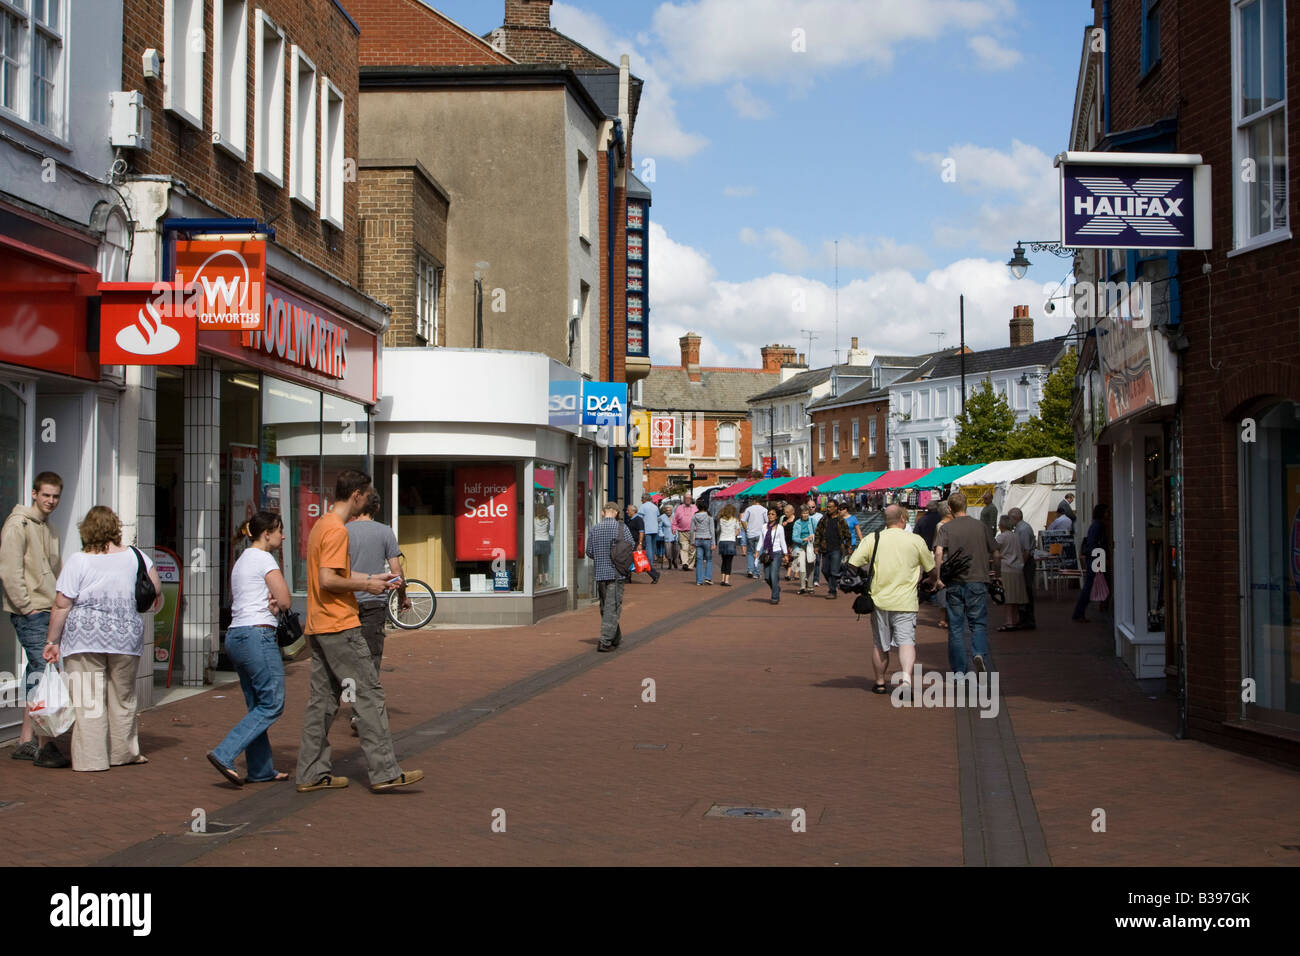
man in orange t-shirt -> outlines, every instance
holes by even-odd
[[[364,506],[371,484],[370,476],[356,470],[344,470],[337,478],[333,506],[314,526],[308,538],[306,562],[308,579],[306,632],[312,652],[308,703],[296,775],[298,792],[346,788],[349,779],[332,774],[328,733],[345,690],[354,692],[353,710],[357,717],[361,745],[367,759],[371,791],[381,792],[421,781],[422,770],[402,771],[397,763],[388,724],[384,693],[373,664],[369,647],[362,634],[354,590],[380,595],[398,584],[393,574],[355,574],[351,573],[346,522]]]

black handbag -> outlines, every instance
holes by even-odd
[[[138,565],[135,587],[135,599],[137,611],[141,613],[148,612],[157,599],[157,593],[147,571],[143,556],[139,549],[132,546],[131,550],[136,554]]]
[[[998,605],[1005,605],[1005,590],[1000,580],[992,579],[987,586],[987,591],[989,599],[994,603]]]
[[[293,647],[304,641],[302,621],[299,614],[291,609],[285,609],[278,612],[277,618],[276,637],[278,646],[291,655],[302,649]]]
[[[872,581],[874,574],[874,560],[879,549],[880,531],[876,531],[874,535],[875,540],[871,557],[865,571],[859,574],[854,573],[859,579],[848,588],[844,588],[843,575],[839,584],[841,590],[859,590],[859,596],[854,600],[852,608],[855,613],[860,615],[874,612],[874,602],[870,594]],[[845,570],[854,571],[853,565],[848,565]]]

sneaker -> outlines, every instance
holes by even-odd
[[[347,787],[349,782],[348,778],[344,776],[337,776],[327,775],[322,777],[315,784],[298,784],[296,788],[297,792],[304,793],[330,789],[342,789]]]
[[[602,642],[598,643],[597,652],[608,652],[613,650],[615,646],[611,643]]]
[[[371,791],[377,793],[391,790],[416,783],[423,779],[424,775],[421,770],[413,770],[401,773],[399,777],[384,783],[371,785]]]
[[[71,766],[71,760],[60,751],[52,741],[45,744],[34,757],[34,766],[57,769],[65,768]]]
[[[985,662],[982,655],[976,654],[974,657],[974,665],[977,673],[984,673],[986,670]]]
[[[31,761],[35,759],[38,752],[38,747],[35,738],[19,744],[11,755],[12,759],[28,760]]]

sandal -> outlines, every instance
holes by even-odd
[[[206,756],[209,761],[218,771],[224,777],[235,786],[242,787],[244,782],[233,768],[230,768],[221,763],[219,759],[215,757],[214,753],[210,752]]]
[[[250,779],[245,782],[249,783],[274,782],[281,782],[290,779],[290,775],[286,772],[277,772],[273,777],[269,778]]]
[[[876,694],[889,694],[890,692],[887,684],[883,682],[875,682],[872,687],[872,692]]]

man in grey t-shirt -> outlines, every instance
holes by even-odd
[[[372,574],[390,572],[399,576],[403,574],[400,562],[401,552],[392,528],[373,519],[380,512],[381,498],[372,486],[363,509],[347,524],[349,542],[349,557],[353,573]],[[379,675],[385,637],[388,594],[374,595],[364,591],[357,591],[356,596],[362,633],[371,653],[377,680]],[[403,609],[409,609],[410,603],[404,587],[399,587],[399,596]],[[352,720],[355,735],[357,718],[354,712]]]
[[[970,558],[969,567],[963,572],[941,581],[947,606],[950,671],[963,674],[968,671],[964,631],[969,626],[975,672],[984,672],[991,666],[987,630],[988,603],[987,584],[990,579],[990,569],[997,569],[1000,552],[993,534],[985,525],[966,514],[967,503],[963,492],[955,491],[947,499],[954,520],[938,528],[935,538],[935,564],[941,567],[946,556],[951,557],[960,552]]]

